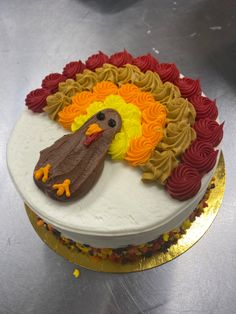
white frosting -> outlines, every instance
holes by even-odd
[[[164,188],[155,183],[151,184],[146,184],[141,181],[141,172],[136,168],[131,167],[123,162],[114,162],[106,160],[103,172],[97,183],[86,196],[79,200],[67,203],[61,203],[46,196],[42,191],[38,189],[33,180],[33,170],[39,158],[39,151],[52,144],[66,132],[55,122],[50,120],[44,113],[37,115],[25,109],[15,126],[8,144],[7,155],[8,166],[15,185],[25,202],[43,219],[54,226],[66,236],[74,240],[96,247],[109,247],[114,248],[127,245],[144,243],[155,239],[161,234],[170,230],[181,224],[193,210],[203,196],[214,170],[203,177],[201,191],[192,199],[182,202],[171,198]]]

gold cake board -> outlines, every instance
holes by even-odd
[[[211,189],[209,197],[207,201],[208,207],[205,208],[203,213],[198,217],[194,221],[184,235],[179,239],[177,243],[170,246],[166,252],[158,252],[151,257],[141,257],[138,261],[125,264],[114,263],[108,260],[95,260],[89,256],[86,255],[75,250],[71,250],[58,239],[54,234],[43,227],[38,227],[37,222],[38,216],[25,204],[27,214],[32,225],[35,230],[44,243],[46,243],[53,251],[62,256],[70,262],[80,266],[94,271],[103,272],[124,273],[140,271],[150,269],[161,265],[172,260],[185,252],[201,239],[215,219],[221,205],[225,188],[225,164],[223,154],[221,154],[217,168],[214,174],[214,180],[215,188]]]

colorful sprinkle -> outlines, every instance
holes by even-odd
[[[78,269],[74,269],[73,274],[75,278],[78,278],[80,275],[80,271]]]

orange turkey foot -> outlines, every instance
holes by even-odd
[[[42,167],[37,170],[35,170],[34,174],[34,178],[37,180],[41,180],[42,178],[42,182],[45,183],[48,179],[49,169],[50,171],[51,166],[52,165],[48,164],[44,167]]]
[[[57,193],[56,191],[57,196],[62,196],[65,192],[66,197],[68,197],[69,198],[71,194],[70,191],[69,187],[71,182],[70,179],[65,179],[63,183],[55,184],[51,187],[53,187],[53,189],[57,189]]]

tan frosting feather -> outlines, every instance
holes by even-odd
[[[133,83],[142,90],[144,91],[148,91],[153,93],[161,88],[163,84],[158,74],[148,70],[145,74],[141,73],[140,77]]]
[[[119,72],[117,67],[110,64],[104,64],[103,67],[97,68],[96,71],[97,76],[99,81],[110,81],[114,83],[117,83],[118,81],[118,76]]]
[[[158,90],[153,91],[153,95],[156,101],[157,100],[161,102],[161,103],[165,104],[172,100],[181,96],[180,92],[178,87],[173,84],[169,82],[165,82],[162,86],[157,89]]]
[[[71,103],[71,99],[67,96],[61,92],[58,92],[54,94],[47,97],[47,104],[44,108],[43,110],[49,114],[50,119],[55,120],[57,119],[58,113],[60,111]]]
[[[179,121],[181,122],[173,123],[169,123],[167,127],[164,131],[164,134],[163,139],[161,143],[159,143],[158,148],[160,151],[167,150],[172,150],[174,153],[176,157],[177,157],[184,153],[184,152],[188,147],[192,141],[196,138],[196,133],[195,131],[190,125],[183,121]]]
[[[144,167],[144,172],[142,176],[142,180],[145,181],[151,181],[158,180],[161,184],[165,184],[165,183],[167,179],[170,175],[172,171],[178,164],[178,162],[173,152],[174,151],[169,150],[160,152],[156,149],[152,154],[152,155]]]
[[[173,122],[174,123],[181,121],[183,121],[192,125],[194,124],[196,115],[196,112],[193,106],[187,99],[181,98],[176,98],[166,103],[167,113],[167,123]]]
[[[74,96],[77,92],[81,92],[82,90],[82,88],[79,83],[72,79],[68,79],[64,82],[59,83],[59,92],[61,92],[65,94],[66,96],[70,97]]]
[[[118,68],[118,83],[120,86],[127,83],[133,83],[139,79],[143,74],[138,67],[130,64],[126,64],[125,66]]]
[[[94,85],[98,83],[96,82],[100,82],[99,81],[97,74],[94,72],[86,69],[83,73],[76,74],[76,82],[77,82],[81,85],[82,89],[83,90],[87,90],[91,91]]]
[[[178,166],[178,161],[175,157],[175,155],[172,150],[168,150],[161,152],[155,150],[152,155],[151,157],[145,165],[144,168],[144,172],[142,178],[143,181],[151,181],[158,180],[161,184],[165,184],[166,181],[170,175],[173,169]]]

